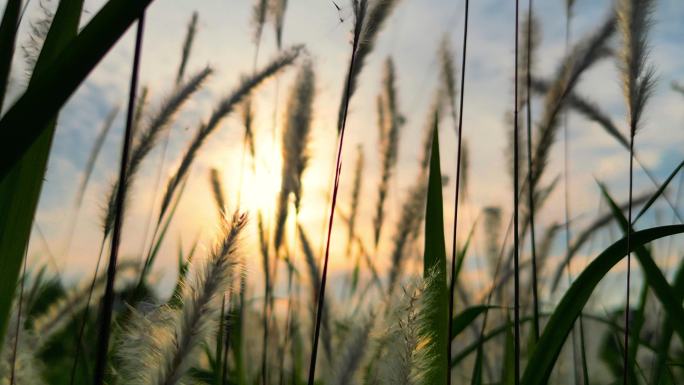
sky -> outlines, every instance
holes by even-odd
[[[89,76],[61,111],[29,249],[31,267],[46,263],[70,281],[93,274],[101,239],[101,221],[105,198],[117,173],[132,60],[133,31],[127,33]],[[398,164],[392,180],[387,205],[388,217],[375,261],[384,270],[389,264],[388,252],[403,199],[416,177],[425,125],[439,81],[437,51],[441,40],[448,38],[458,64],[461,60],[464,2],[460,0],[402,0],[387,21],[359,79],[359,87],[351,102],[344,148],[338,210],[348,212],[356,147],[361,144],[366,158],[360,213],[360,234],[370,234],[380,172],[375,100],[381,85],[382,63],[390,56],[396,65],[399,109],[406,120],[401,132]],[[148,157],[132,189],[123,235],[122,256],[136,259],[147,246],[144,236],[151,216],[157,213],[161,187],[172,173],[195,129],[207,118],[214,105],[236,85],[242,75],[250,73],[255,54],[250,1],[203,0],[199,1],[157,0],[148,8],[139,82],[150,90],[150,107],[154,109],[173,88],[187,23],[195,10],[199,15],[199,27],[186,73],[195,73],[209,64],[215,73],[176,117],[170,129],[168,150],[162,165],[161,145]],[[462,132],[470,150],[468,197],[458,229],[462,240],[483,207],[501,206],[506,223],[512,207],[510,166],[506,153],[510,131],[507,116],[513,108],[514,1],[484,0],[471,2]],[[329,211],[326,195],[331,184],[337,112],[350,51],[351,7],[345,0],[338,0],[339,12],[331,0],[289,0],[285,18],[284,45],[305,44],[317,75],[310,164],[304,175],[304,203],[299,217],[314,245],[320,245]],[[636,142],[636,151],[642,163],[662,181],[680,161],[684,153],[684,98],[670,90],[671,81],[683,80],[684,7],[676,0],[658,0],[651,37],[650,61],[656,66],[658,82]],[[243,128],[238,114],[232,114],[209,139],[193,167],[183,198],[155,268],[156,276],[167,289],[174,278],[179,247],[187,251],[195,239],[199,239],[199,253],[207,252],[216,233],[217,219],[208,183],[208,169],[220,168],[231,209],[235,208],[239,186]],[[600,200],[596,180],[604,181],[619,201],[627,197],[628,153],[601,128],[572,113],[568,118],[570,171],[568,190],[574,232],[595,217]],[[256,90],[257,175],[243,172],[242,208],[253,214],[258,209],[272,211],[279,182],[280,148],[272,146],[274,103],[277,99],[276,122],[283,122],[284,106],[296,70],[290,69]],[[534,2],[542,37],[534,73],[548,78],[553,74],[566,49],[565,1]],[[615,60],[607,58],[582,77],[577,91],[601,106],[626,133],[624,104]],[[451,177],[444,189],[446,232],[451,234],[455,167],[455,123],[445,116],[440,132],[442,173]],[[104,118],[115,105],[121,109],[103,147],[80,211],[75,214],[74,201],[88,156]],[[571,44],[592,31],[608,14],[614,2],[577,0],[568,37]],[[338,216],[332,241],[331,264],[338,275],[350,268],[350,259],[343,255],[346,233]],[[556,189],[538,218],[541,227],[563,219],[563,185]],[[249,230],[243,252],[249,274],[257,280],[260,275],[255,232]],[[256,66],[266,63],[276,52],[272,24],[265,25]],[[15,58],[12,93],[19,96],[27,81],[20,51]],[[545,183],[562,174],[562,143],[556,141]],[[653,187],[640,169],[635,170],[635,192],[652,191]],[[37,0],[28,9],[20,38],[27,38],[28,21],[38,18]],[[83,24],[102,6],[103,0],[86,0]],[[482,236],[478,232],[474,254],[483,252]],[[468,265],[469,278],[477,280],[477,265]],[[596,248],[610,244],[609,235],[597,240]],[[562,253],[561,238],[553,253],[558,259]],[[666,206],[659,202],[653,211],[667,213]],[[645,218],[644,225],[671,219]],[[534,99],[533,111],[541,111],[540,100]],[[582,261],[588,260],[592,250],[584,250]],[[53,8],[56,0],[43,2]]]

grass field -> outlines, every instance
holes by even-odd
[[[671,110],[684,106],[684,87],[668,75],[680,72],[672,42],[662,38],[684,6],[662,1],[673,15],[663,15],[656,0],[618,0],[589,5],[567,0],[551,18],[548,3],[509,1],[505,7],[457,2],[457,17],[441,39],[402,35],[420,24],[415,10],[448,12],[455,4],[419,4],[414,0],[343,0],[325,5],[330,13],[305,19],[306,7],[288,0],[263,0],[234,5],[237,13],[227,16],[229,56],[217,44],[215,2],[197,5],[183,26],[161,17],[154,1],[6,0],[0,30],[0,385],[43,384],[432,384],[684,384],[684,226],[682,209],[684,154]],[[508,20],[507,43],[486,41],[503,28],[495,20]],[[430,47],[431,56],[408,60],[417,45]],[[305,31],[314,18],[329,32],[323,36]],[[485,96],[493,80],[501,78],[500,94]],[[119,101],[98,106],[93,114],[88,103],[103,99]],[[433,63],[416,71],[417,63]]]

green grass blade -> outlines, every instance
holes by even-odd
[[[657,190],[649,199],[642,208],[634,219],[632,223],[636,223],[638,220],[664,192],[671,181],[678,173],[684,165],[684,159],[679,164]]]
[[[505,335],[504,356],[503,358],[501,384],[504,385],[511,385],[515,384],[515,341],[513,333],[513,324],[511,321],[509,316],[507,314],[507,325]]]
[[[547,383],[552,370],[558,358],[561,349],[574,323],[597,285],[610,270],[627,255],[627,245],[626,238],[622,238],[607,248],[593,260],[577,278],[566,293],[551,316],[544,330],[536,347],[529,360],[522,377],[521,384],[528,385],[543,385]],[[673,225],[656,227],[632,233],[630,244],[630,252],[654,240],[677,234],[684,233],[684,225]],[[679,322],[678,332],[684,336],[684,322]],[[679,311],[684,312],[680,306]]]
[[[672,324],[672,317],[667,313],[660,328],[660,336],[656,348],[656,354],[651,384],[656,385],[664,385],[672,382],[667,381],[669,378],[669,371],[667,367],[668,355],[674,331],[674,328]],[[684,260],[678,268],[674,281],[674,286],[675,293],[684,293]],[[680,294],[678,299],[682,302],[682,296]]]
[[[482,314],[489,309],[495,308],[495,306],[480,305],[476,305],[468,308],[463,311],[451,320],[452,324],[453,337],[455,338],[469,326],[478,316]]]
[[[669,318],[673,319],[678,326],[677,331],[684,341],[684,332],[681,327],[684,320],[684,310],[681,306],[682,302],[681,290],[670,287],[661,271],[655,263],[650,253],[643,245],[636,249],[636,255],[641,265],[645,275],[646,280],[645,284],[647,288],[652,285],[656,295],[661,302]],[[604,185],[600,184],[603,195],[609,203],[612,212],[621,226],[624,233],[626,233],[628,228],[628,224],[627,220],[617,206]],[[638,337],[643,322],[644,310],[644,304],[641,304],[635,319],[632,323],[634,324],[631,338]],[[634,347],[630,346],[630,358],[634,364],[637,355],[638,343],[634,343]],[[645,302],[646,293],[643,293],[643,302]],[[660,195],[657,192],[654,196]],[[629,369],[633,372],[633,367]]]
[[[35,113],[35,106],[43,104],[31,104],[23,115],[42,116],[43,120],[36,125],[36,136],[11,163],[5,162],[6,156],[5,148],[15,146],[14,137],[23,135],[30,130],[21,117],[13,124],[0,127],[0,168],[4,171],[0,176],[0,212],[4,213],[0,221],[0,264],[3,268],[0,272],[0,312],[0,343],[2,343],[20,269],[30,236],[31,228],[41,189],[56,123],[54,118],[59,110],[59,105],[51,113]],[[61,72],[51,73],[49,66],[58,52],[76,35],[83,5],[83,0],[73,0],[60,2],[38,58],[29,85],[29,89],[45,78],[52,77],[58,78],[62,76]],[[50,99],[52,95],[52,88],[44,92],[42,96],[46,99]],[[13,110],[13,106],[2,120]]]
[[[0,24],[0,111],[2,108],[8,84],[12,60],[15,47],[16,35],[22,0],[9,0],[6,5],[2,20]]]
[[[132,2],[128,0],[109,0],[76,37],[68,37],[66,46],[46,52],[55,55],[53,60],[45,60],[46,71],[39,71],[25,92],[0,120],[0,178],[4,179],[11,169],[46,130],[46,126],[56,115],[59,110],[90,72],[149,4],[153,0],[143,0]],[[60,9],[63,4],[83,3],[82,1],[60,1]],[[35,113],[35,106],[41,106],[41,113]],[[47,36],[45,50],[51,38]],[[54,23],[59,22],[56,14]],[[37,63],[36,70],[41,67]]]
[[[447,356],[448,338],[447,332],[448,324],[448,303],[445,242],[444,234],[442,188],[442,176],[440,168],[439,141],[437,124],[435,124],[433,138],[427,198],[425,225],[424,277],[426,281],[425,295],[431,305],[426,308],[425,318],[432,335],[427,348],[429,352],[429,363],[426,368],[425,375],[426,383],[438,385],[445,384],[449,366],[449,360]]]

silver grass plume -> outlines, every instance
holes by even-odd
[[[344,350],[341,355],[336,361],[336,367],[334,370],[334,376],[329,383],[332,385],[345,385],[354,383],[356,373],[359,368],[365,354],[369,340],[369,335],[374,323],[374,315],[370,313],[365,320],[357,321],[353,330],[348,333],[352,335],[345,337]]]
[[[415,240],[418,236],[425,212],[425,205],[427,190],[427,174],[430,156],[433,129],[439,116],[439,110],[438,103],[434,103],[429,117],[428,124],[425,131],[425,137],[423,147],[423,152],[421,156],[419,174],[415,183],[410,189],[401,209],[400,216],[393,237],[393,244],[391,254],[391,266],[389,274],[388,287],[388,295],[392,294],[401,274],[405,257],[405,250],[411,241]]]
[[[218,211],[221,217],[225,217],[226,212],[226,208],[225,195],[223,190],[222,183],[219,171],[215,168],[210,169],[210,182],[215,203]]]
[[[421,323],[423,319],[421,315],[425,306],[424,299],[425,281],[421,278],[411,282],[406,286],[401,288],[401,296],[394,296],[392,310],[385,321],[387,329],[385,338],[387,342],[386,352],[377,364],[378,368],[377,383],[383,385],[417,385],[422,378],[422,374],[426,367],[426,339],[421,336]]]
[[[359,201],[362,185],[362,178],[364,166],[364,155],[362,146],[358,144],[354,176],[352,187],[350,209],[348,224],[348,240],[346,248],[346,253],[347,257],[350,257],[351,247],[353,243],[355,231],[356,219],[358,213]]]
[[[420,352],[421,360],[416,362],[416,367],[418,375],[414,381],[416,385],[432,385],[428,381],[435,376],[430,374],[430,371],[441,370],[430,363],[434,362],[434,357],[439,355],[438,349],[443,346],[432,341],[436,338],[434,329],[432,326],[431,315],[439,300],[437,296],[441,289],[432,288],[433,285],[439,285],[437,277],[439,273],[435,266],[426,278],[423,279],[423,288],[421,293],[417,323],[418,346],[423,350]]]
[[[123,340],[118,353],[122,363],[120,374],[126,384],[166,385],[185,384],[184,378],[191,367],[197,363],[199,350],[208,339],[215,334],[217,316],[220,310],[222,297],[232,284],[233,271],[238,264],[237,249],[240,234],[246,223],[248,217],[236,213],[230,222],[224,222],[221,237],[214,246],[207,261],[198,269],[194,280],[189,283],[184,292],[181,309],[173,309],[164,305],[145,315],[136,312]]]
[[[652,23],[652,16],[655,4],[655,0],[619,0],[617,11],[618,26],[622,36],[623,42],[619,57],[623,92],[628,108],[628,120],[631,136],[635,135],[640,125],[640,119],[647,101],[653,90],[655,78],[655,72],[654,67],[646,62],[649,54],[648,31]]]
[[[455,75],[455,71],[456,67],[454,63],[454,55],[451,49],[451,43],[447,36],[445,35],[440,46],[439,51],[440,71],[441,87],[445,103],[448,107],[456,131],[458,130],[457,123],[458,114],[457,107],[457,83]]]
[[[629,376],[626,368],[631,367],[629,350],[630,334],[630,324],[631,254],[630,249],[632,216],[634,143],[644,108],[654,88],[655,82],[655,71],[653,66],[647,63],[649,51],[648,36],[655,5],[655,0],[620,0],[617,5],[617,12],[618,26],[622,36],[622,48],[619,55],[619,64],[624,97],[627,105],[630,140],[629,153],[629,172],[628,211],[627,220],[628,226],[626,238],[627,246],[626,295],[624,314],[625,331],[624,335],[623,372],[623,383],[627,385]]]
[[[495,267],[499,258],[499,250],[501,246],[501,226],[502,222],[501,217],[501,207],[491,206],[483,208],[484,220],[484,228],[485,250],[486,260],[491,270],[490,273],[494,276]]]
[[[598,29],[582,40],[571,50],[563,60],[554,80],[545,97],[543,105],[543,110],[538,128],[537,142],[534,149],[532,176],[532,184],[531,188],[535,188],[546,166],[547,160],[558,129],[558,119],[566,101],[568,95],[574,88],[583,73],[595,63],[609,52],[605,46],[607,41],[615,33],[615,19],[612,14]]]
[[[461,180],[460,182],[461,200],[464,201],[467,199],[468,186],[469,181],[470,161],[470,152],[468,143],[464,138],[463,141],[461,151],[462,151],[461,158]]]
[[[284,227],[288,213],[288,206],[290,193],[294,196],[295,211],[299,211],[302,193],[302,175],[308,164],[309,158],[308,144],[310,139],[311,124],[313,115],[313,105],[315,93],[315,75],[311,61],[306,61],[301,67],[298,73],[288,99],[285,125],[282,140],[282,151],[283,163],[281,187],[277,204],[274,244],[277,251],[283,241]]]
[[[193,13],[187,29],[186,37],[183,45],[181,59],[176,79],[176,84],[180,84],[184,76],[185,70],[190,54],[192,46],[196,34],[197,28],[198,18],[198,14],[195,10]]]
[[[606,130],[608,134],[612,136],[622,145],[628,149],[629,147],[629,141],[619,130],[617,126],[613,122],[606,112],[602,111],[598,104],[590,100],[586,97],[578,94],[575,92],[567,94],[567,105],[575,111],[583,116],[590,121],[597,123]],[[532,89],[537,92],[544,94],[549,90],[549,83],[545,80],[537,78],[532,78]]]
[[[218,127],[220,122],[233,111],[236,106],[255,88],[267,79],[286,67],[292,64],[304,49],[303,46],[293,46],[280,54],[267,65],[253,75],[243,79],[235,90],[218,103],[207,122],[200,124],[195,135],[182,158],[177,170],[168,181],[165,193],[162,200],[158,221],[160,224],[170,204],[176,190],[187,173],[197,153],[209,135]]]
[[[183,85],[177,88],[172,95],[161,104],[161,106],[142,131],[136,134],[128,164],[128,170],[126,179],[123,186],[128,189],[141,165],[144,159],[150,152],[158,142],[161,134],[168,126],[174,115],[189,98],[194,93],[199,89],[206,78],[213,72],[208,66],[193,76]],[[117,184],[115,183],[109,193],[107,203],[103,226],[105,238],[108,235],[113,225],[116,211],[116,200]]]
[[[287,6],[287,0],[270,0],[269,5],[269,12],[272,18],[273,22],[277,48],[281,50],[282,44],[282,38],[284,22],[284,17]]]
[[[107,135],[113,124],[119,110],[118,105],[117,107],[112,108],[103,123],[95,140],[95,142],[87,160],[83,178],[79,186],[77,195],[75,201],[78,206],[82,201],[98,156],[101,150]]]
[[[258,45],[260,41],[266,19],[268,8],[268,0],[256,0],[253,7],[252,16],[252,25],[254,29],[253,36],[254,40]]]
[[[352,4],[354,8],[355,21],[354,26],[354,40],[358,45],[352,54],[352,65],[347,77],[348,81],[343,92],[338,115],[338,134],[341,130],[346,109],[345,106],[352,97],[356,89],[358,78],[363,69],[366,57],[371,53],[374,47],[376,39],[386,20],[397,4],[399,0],[375,0],[369,5],[369,0],[353,0]]]
[[[399,137],[399,133],[403,118],[399,112],[397,104],[396,79],[394,64],[391,58],[387,58],[385,62],[383,77],[383,91],[378,99],[379,113],[379,135],[381,159],[381,179],[378,188],[378,196],[375,215],[373,220],[374,228],[374,244],[377,249],[384,220],[384,208],[392,172],[396,165],[398,157]]]
[[[134,115],[132,124],[132,132],[135,136],[139,130],[140,125],[146,109],[148,100],[149,89],[147,86],[143,86],[135,106]]]

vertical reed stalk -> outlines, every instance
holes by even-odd
[[[459,198],[461,175],[462,141],[464,106],[465,77],[467,48],[467,39],[469,12],[469,0],[465,0],[465,7],[464,25],[463,36],[463,45],[461,71],[459,111],[458,118],[457,143],[456,175],[454,205],[454,215],[452,245],[451,273],[449,290],[448,319],[448,329],[446,373],[447,377],[446,382],[447,385],[451,385],[451,342],[453,338],[453,326],[451,320],[453,319],[456,278],[457,242],[457,237]]]
[[[514,370],[515,384],[519,385],[520,371],[520,314],[519,249],[519,198],[518,194],[519,188],[519,137],[518,132],[519,128],[518,115],[518,87],[519,83],[518,78],[518,42],[519,38],[518,34],[519,24],[519,0],[515,1],[515,57],[514,61],[515,65],[514,84],[514,154],[513,165],[514,169],[513,182],[514,186],[513,191],[514,231],[514,336],[515,346],[514,351],[515,361]]]
[[[315,372],[322,317],[324,310],[324,302],[329,258],[330,242],[340,178],[341,172],[341,159],[348,111],[351,94],[356,55],[359,47],[361,33],[361,29],[365,16],[367,4],[367,0],[354,0],[354,5],[355,21],[354,36],[352,44],[352,49],[342,106],[342,111],[339,128],[339,139],[336,160],[336,167],[328,226],[323,268],[320,287],[317,300],[316,315],[313,340],[309,366],[308,381],[308,385],[314,385]]]
[[[527,174],[530,235],[531,257],[532,269],[531,273],[532,277],[533,311],[533,334],[535,343],[539,338],[540,331],[539,314],[538,285],[535,221],[534,191],[531,186],[533,185],[532,180],[532,112],[531,102],[532,94],[531,90],[532,68],[532,37],[534,36],[533,25],[533,1],[529,0],[528,5],[527,36],[527,42],[526,81],[526,118],[527,140],[527,166],[528,170]]]
[[[143,36],[145,15],[143,10],[138,19],[131,80],[130,85],[126,126],[122,147],[117,194],[117,208],[111,242],[111,249],[107,277],[106,287],[103,301],[101,325],[98,335],[94,381],[94,385],[102,385],[104,381],[111,330],[111,321],[113,309],[114,291],[114,283],[116,275],[116,266],[122,227],[126,188],[125,182],[128,166],[129,154],[131,145],[133,117],[134,113]]]

